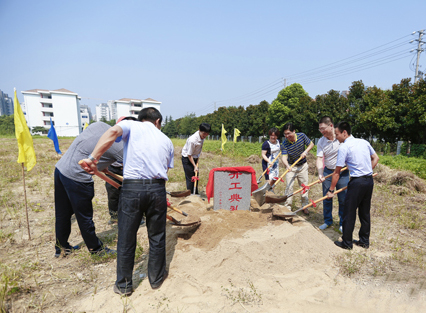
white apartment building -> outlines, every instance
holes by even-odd
[[[80,105],[80,112],[81,124],[84,129],[85,123],[90,124],[91,116],[91,112],[90,108],[86,105]]]
[[[111,116],[111,111],[109,106],[105,103],[101,103],[96,106],[96,121],[100,121],[103,119],[105,119],[105,121],[109,121],[112,119]]]
[[[116,119],[122,116],[132,116],[137,118],[139,113],[143,108],[152,107],[157,108],[161,113],[160,108],[161,102],[155,100],[150,98],[143,100],[137,99],[124,98],[112,101],[111,106],[115,107],[116,113]]]
[[[77,136],[81,133],[82,129],[80,107],[80,98],[77,93],[61,88],[63,89],[52,90],[36,89],[23,91],[25,106],[25,113],[28,127],[32,130],[35,126],[40,126],[50,130],[50,119],[51,117],[58,136]]]
[[[110,111],[110,116],[111,120],[116,120],[120,117],[117,117],[117,108],[114,101],[112,100],[108,100],[107,103],[108,106]]]

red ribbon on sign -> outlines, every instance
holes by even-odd
[[[311,199],[310,200],[313,205],[313,207],[316,207],[317,206],[315,202]]]
[[[194,176],[192,176],[191,181],[191,182],[195,182],[197,180],[198,182],[199,178],[200,177]]]
[[[310,188],[311,187],[304,185],[306,184],[301,184],[302,189],[303,187],[302,194],[303,194],[309,190]]]

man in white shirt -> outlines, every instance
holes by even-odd
[[[335,241],[336,245],[341,248],[351,250],[354,244],[366,249],[369,248],[369,241],[371,225],[370,216],[371,201],[374,184],[372,173],[379,160],[379,158],[369,142],[363,139],[355,138],[351,135],[351,126],[346,122],[339,122],[335,127],[335,133],[336,137],[342,144],[339,148],[335,170],[332,177],[332,181],[327,196],[332,199],[340,173],[342,167],[347,166],[351,177],[348,186],[345,202],[345,206],[342,223],[343,229],[342,241]],[[359,240],[353,240],[353,234],[356,218],[356,214],[357,208],[361,226],[359,232]]]
[[[211,130],[211,126],[207,123],[203,123],[199,125],[199,130],[189,137],[186,142],[182,150],[182,163],[185,174],[187,189],[193,191],[194,185],[194,181],[192,181],[192,177],[194,177],[196,172],[198,172],[198,159],[201,153],[204,140],[209,134]],[[195,193],[198,194],[198,183]]]
[[[122,121],[108,130],[99,140],[90,156],[84,160],[89,168],[82,166],[88,173],[93,174],[97,171],[96,163],[105,151],[116,141],[124,141],[123,174],[124,178],[121,192],[118,213],[117,273],[117,279],[114,286],[114,292],[123,295],[130,295],[133,291],[132,278],[138,229],[144,214],[149,241],[148,279],[153,289],[159,288],[168,275],[166,268],[166,222],[167,204],[165,183],[168,178],[167,173],[169,168],[173,168],[174,149],[171,140],[161,132],[161,126],[162,116],[158,110],[150,107],[141,110],[138,117],[139,122],[129,121]]]
[[[323,136],[318,142],[317,147],[317,159],[316,164],[319,176],[319,180],[322,182],[323,196],[327,195],[331,182],[332,178],[330,177],[326,179],[324,177],[334,172],[336,165],[338,151],[340,143],[335,136],[333,121],[329,116],[323,116],[319,122],[319,130]],[[332,210],[333,206],[333,199],[327,199],[323,201],[323,209],[324,223],[318,229],[324,230],[333,224]],[[338,194],[339,211],[339,231],[342,232],[342,219],[344,208],[344,203],[346,194],[346,190]],[[339,189],[346,187],[349,181],[349,171],[342,171],[339,178],[335,188]]]

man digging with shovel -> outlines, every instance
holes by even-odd
[[[104,133],[91,154],[91,158],[83,159],[82,166],[89,174],[95,174],[97,170],[95,163],[114,142],[124,140],[124,176],[118,211],[117,275],[117,279],[114,285],[114,292],[123,295],[130,295],[133,291],[132,277],[137,239],[137,234],[143,215],[145,215],[149,244],[148,277],[150,284],[153,289],[159,288],[168,275],[166,268],[166,225],[167,205],[165,185],[168,169],[173,167],[173,156],[174,149],[171,140],[161,132],[161,126],[162,116],[156,108],[145,108],[140,111],[138,118],[140,122],[122,121]]]
[[[340,176],[340,171],[346,164],[350,172],[351,177],[348,185],[344,208],[342,225],[343,229],[342,241],[336,241],[334,242],[338,247],[351,250],[354,244],[367,249],[369,245],[370,230],[371,226],[370,219],[370,214],[371,200],[374,184],[372,173],[379,160],[379,158],[368,141],[362,139],[354,138],[351,134],[351,126],[346,122],[339,122],[335,127],[335,133],[336,137],[342,145],[340,145],[337,156],[336,167],[333,174],[331,185],[327,194],[329,198],[333,198],[336,185]],[[352,240],[356,217],[357,208],[361,226],[359,232],[359,240]]]
[[[211,126],[206,123],[201,123],[198,131],[188,138],[182,150],[182,163],[185,174],[186,182],[187,189],[192,191],[194,190],[194,194],[198,194],[198,189],[197,184],[195,184],[196,188],[194,189],[194,184],[195,182],[193,178],[198,179],[196,173],[198,173],[198,159],[201,153],[204,140],[209,134],[211,130]]]

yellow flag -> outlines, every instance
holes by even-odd
[[[23,113],[21,107],[17,98],[16,90],[15,88],[14,95],[14,114],[15,134],[17,139],[19,150],[19,154],[17,162],[22,163],[27,167],[27,171],[29,171],[35,166],[36,162],[36,157],[33,144],[33,141],[30,133]]]
[[[84,130],[90,125],[88,123],[85,123],[83,130]]]
[[[237,141],[237,137],[240,136],[240,131],[239,130],[235,128],[234,131],[234,143],[238,142]]]
[[[227,141],[226,135],[225,134],[227,133],[225,129],[224,130],[224,126],[222,123],[222,132],[221,136],[222,142],[222,149],[224,152],[224,145]]]

